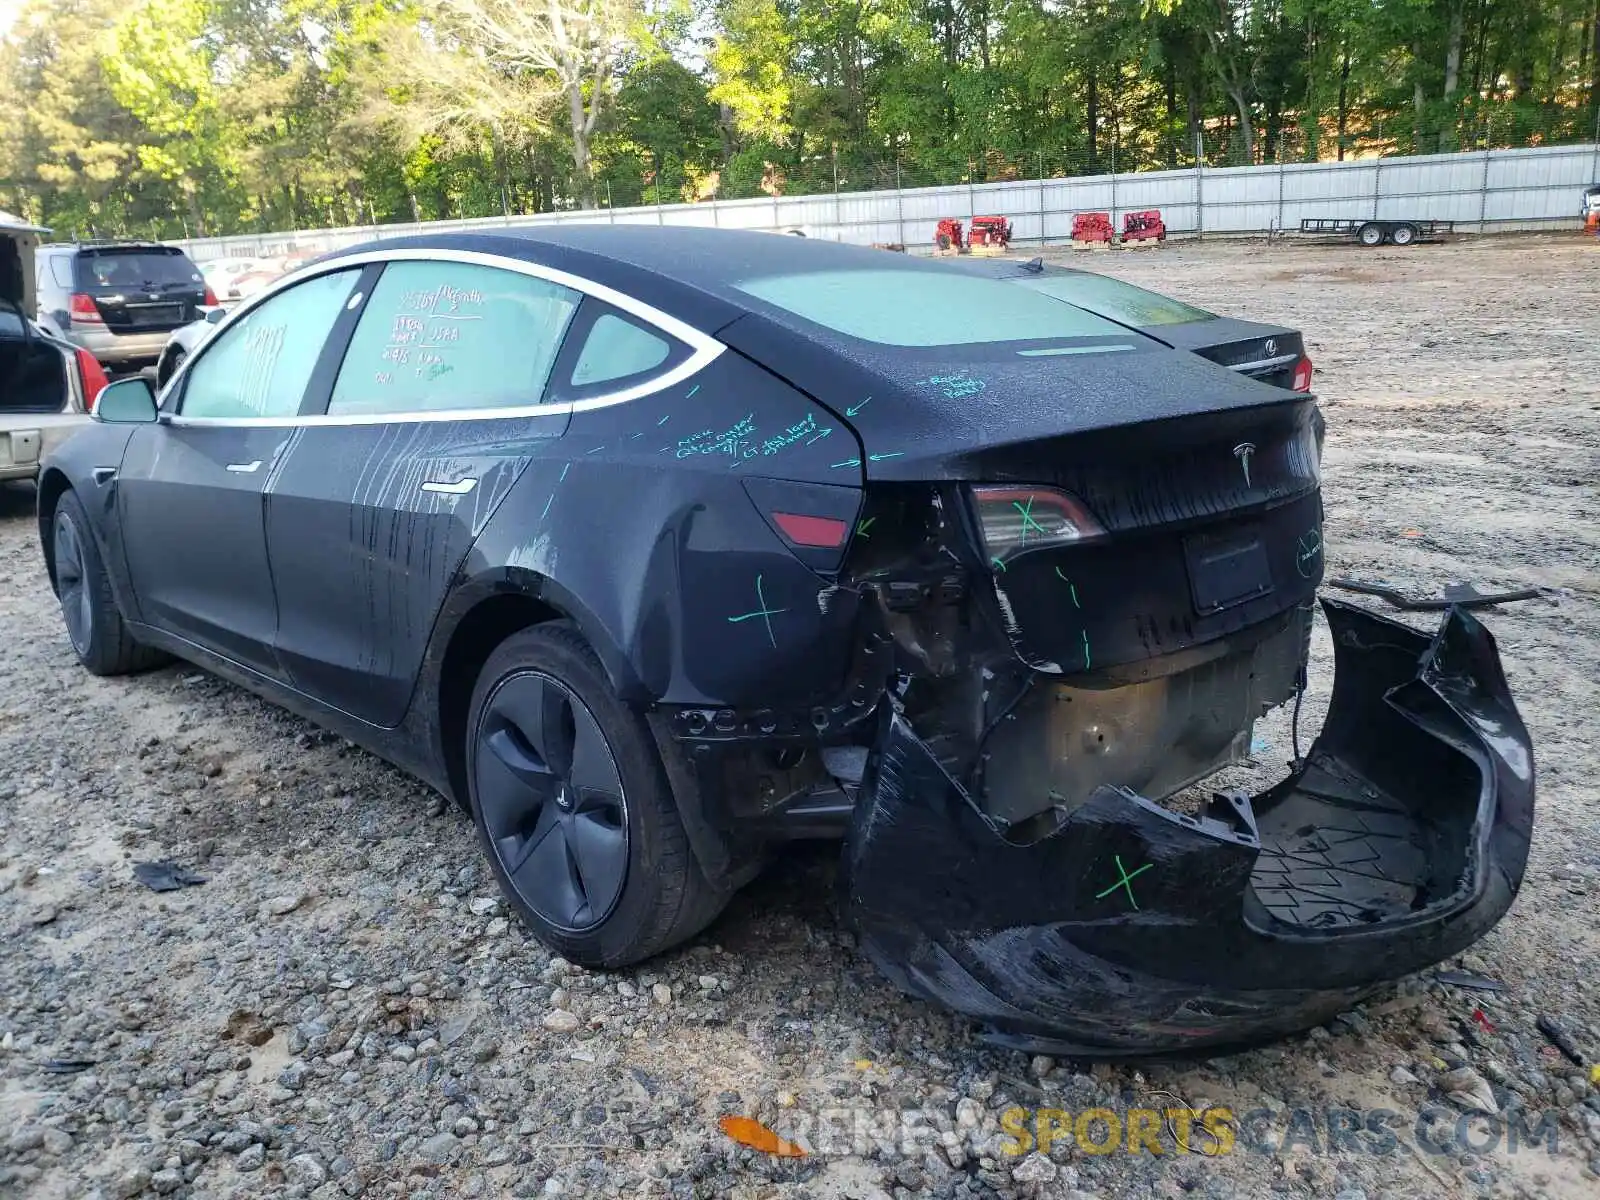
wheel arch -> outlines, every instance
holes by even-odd
[[[466,773],[466,736],[471,698],[482,668],[497,646],[520,630],[552,621],[569,621],[597,656],[613,688],[624,698],[637,695],[638,680],[621,651],[613,645],[584,605],[549,578],[526,569],[512,568],[460,585],[452,595],[435,636],[439,664],[430,696],[436,715],[439,750],[452,800],[465,812],[469,807]]]
[[[41,547],[52,591],[56,588],[54,540],[51,534],[55,511],[63,495],[72,489],[72,483],[65,472],[56,467],[47,467],[41,473],[37,482],[37,516]]]

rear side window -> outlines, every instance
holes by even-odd
[[[360,270],[348,270],[315,277],[275,295],[214,336],[205,345],[189,369],[180,408],[181,416],[220,419],[297,416],[321,351],[358,278]]]
[[[817,325],[868,342],[901,347],[925,347],[1061,338],[1126,336],[1126,330],[1102,318],[1002,280],[951,270],[904,268],[831,270],[753,277],[735,285],[748,294]]]
[[[1086,272],[1065,272],[1015,279],[1020,285],[1116,321],[1139,328],[1185,323],[1213,319],[1216,315],[1173,299],[1109,277]]]
[[[159,247],[123,248],[112,247],[81,250],[75,258],[76,290],[89,292],[168,287],[175,285],[204,286],[200,273],[180,250]]]
[[[57,287],[70,291],[74,288],[73,269],[73,255],[54,254],[50,256],[48,260],[52,280]]]
[[[572,382],[577,388],[650,372],[665,362],[671,351],[670,343],[664,338],[613,313],[604,313],[593,323],[573,369]]]
[[[333,415],[396,415],[527,406],[540,403],[565,331],[582,297],[575,291],[536,277],[491,267],[449,262],[390,262],[377,284],[354,332],[331,396],[328,412]]]

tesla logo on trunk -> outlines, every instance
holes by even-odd
[[[1250,473],[1250,460],[1256,449],[1253,443],[1243,442],[1233,448],[1232,453],[1240,462],[1244,476],[1245,484],[1247,488],[1251,486]]]

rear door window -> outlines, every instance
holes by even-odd
[[[188,371],[180,408],[180,416],[212,419],[281,418],[299,415],[306,390],[330,331],[348,301],[361,271],[353,269],[313,277],[268,299],[205,342]]]
[[[398,261],[387,265],[362,313],[341,366],[327,410],[330,415],[396,415],[522,407],[541,403],[561,343],[582,296],[575,291],[543,279],[493,267],[437,261]]]
[[[73,290],[74,286],[73,269],[73,256],[69,254],[51,254],[48,259],[52,280],[57,287],[69,291]]]

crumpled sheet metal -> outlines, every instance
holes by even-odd
[[[1336,647],[1336,682],[1329,717],[1307,760],[1403,793],[1419,824],[1456,848],[1452,874],[1410,912],[1390,912],[1367,922],[1320,929],[1281,921],[1257,899],[1251,880],[1274,807],[1297,794],[1298,774],[1250,801],[1238,797],[1212,816],[1181,816],[1123,790],[1100,787],[1051,834],[1025,846],[1010,842],[945,772],[903,718],[886,713],[875,770],[868,772],[846,847],[841,881],[845,913],[869,957],[901,989],[978,1019],[992,1041],[1034,1051],[1112,1057],[1217,1049],[1268,1040],[1323,1022],[1383,982],[1438,962],[1470,945],[1504,915],[1521,884],[1531,831],[1534,787],[1531,747],[1504,680],[1492,637],[1468,612],[1451,611],[1433,638],[1355,607],[1324,600]],[[1346,821],[1362,802],[1335,798],[1331,819]]]

